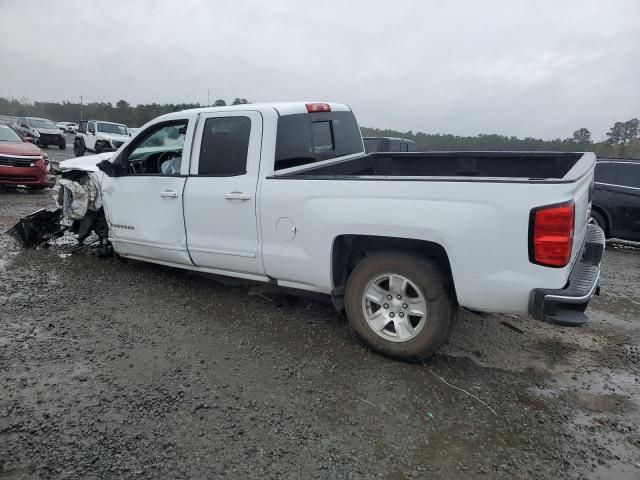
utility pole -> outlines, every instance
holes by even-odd
[[[210,89],[208,89],[207,93],[208,97],[207,106],[211,106],[210,97]]]
[[[80,121],[84,120],[83,119],[82,109],[83,103],[83,97],[84,96],[80,95]]]

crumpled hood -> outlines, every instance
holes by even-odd
[[[77,170],[90,172],[94,172],[98,171],[97,164],[104,160],[109,160],[112,156],[114,152],[105,152],[99,154],[74,158],[60,162],[59,168],[62,172],[66,171]]]
[[[29,142],[10,142],[0,141],[0,155],[34,156],[41,156],[43,153],[40,148],[33,144]]]

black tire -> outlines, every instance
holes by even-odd
[[[86,150],[85,146],[83,141],[77,138],[74,141],[73,148],[74,154],[77,158],[83,156]]]
[[[597,211],[591,211],[591,216],[593,220],[603,231],[605,235],[605,238],[609,238],[609,233],[607,224],[602,214],[601,214]]]
[[[102,153],[103,152],[103,148],[102,143],[98,142],[96,142],[95,147],[95,153],[98,154]]]
[[[389,252],[370,255],[359,263],[349,277],[345,294],[345,305],[347,316],[352,327],[362,340],[374,350],[384,355],[407,361],[420,361],[431,357],[447,339],[452,323],[452,303],[445,277],[437,266],[430,260],[417,256]],[[370,282],[386,274],[402,275],[415,285],[426,301],[426,318],[420,331],[413,337],[406,341],[394,341],[384,338],[371,327],[366,319],[363,304],[363,295]]]
[[[58,143],[59,149],[63,150],[66,149],[66,141],[64,137],[62,137]]]

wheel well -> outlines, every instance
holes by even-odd
[[[605,209],[598,205],[593,205],[592,203],[592,211],[599,213],[603,218],[605,222],[604,228],[605,232],[603,233],[608,234],[609,234],[611,230],[611,221],[610,217]]]
[[[453,295],[453,299],[457,302],[454,283],[449,259],[445,249],[438,243],[422,240],[403,238],[363,235],[341,235],[334,240],[332,252],[332,275],[334,304],[339,308],[348,278],[359,262],[373,253],[383,251],[391,251],[414,254],[430,259],[439,267],[447,280]]]

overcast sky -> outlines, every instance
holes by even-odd
[[[0,1],[0,96],[26,97],[31,100],[77,100],[82,93],[86,102],[127,100],[131,103],[207,102],[207,88],[213,99],[244,97],[254,102],[310,99],[343,102],[352,106],[363,126],[467,135],[490,133],[548,138],[569,136],[579,127],[588,127],[599,141],[613,122],[640,116],[640,4],[638,0],[472,1],[239,1],[174,0],[170,1]]]

